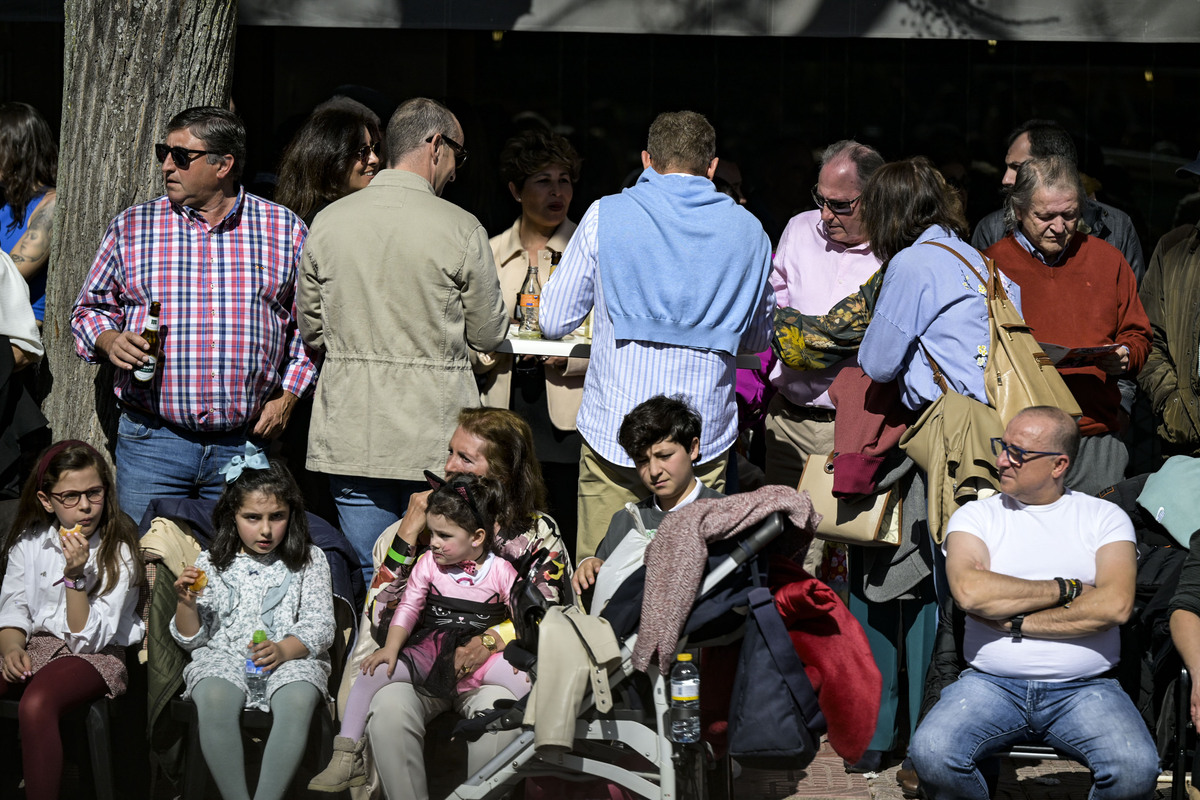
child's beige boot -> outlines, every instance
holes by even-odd
[[[332,759],[327,767],[312,779],[308,786],[310,790],[320,792],[340,792],[352,787],[363,785],[367,779],[366,767],[363,755],[366,740],[365,736],[357,741],[339,735],[334,738]]]

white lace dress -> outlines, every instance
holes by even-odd
[[[287,661],[270,673],[267,683],[268,698],[282,685],[301,680],[313,684],[327,698],[326,688],[331,669],[328,653],[335,631],[330,573],[326,557],[318,547],[310,546],[310,563],[298,572],[292,573],[275,553],[260,556],[238,553],[227,570],[217,571],[211,565],[208,552],[201,553],[194,566],[207,572],[209,584],[197,601],[201,627],[194,637],[182,636],[173,617],[169,629],[178,643],[192,654],[190,663],[184,668],[185,698],[189,698],[196,684],[204,678],[219,677],[246,691],[245,668],[247,650],[255,631],[262,628],[273,642],[292,634],[308,648],[308,657]]]

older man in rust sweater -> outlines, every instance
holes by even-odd
[[[1079,421],[1083,442],[1066,480],[1067,487],[1092,495],[1123,479],[1129,455],[1117,434],[1127,421],[1120,404],[1119,377],[1134,377],[1145,362],[1152,341],[1149,322],[1138,295],[1136,278],[1121,252],[1108,243],[1076,230],[1085,196],[1075,164],[1061,157],[1031,159],[1022,165],[1006,205],[1007,236],[984,251],[996,261],[1001,271],[1021,287],[1022,313],[1039,341],[1074,347],[1089,347],[1114,344],[1119,346],[1087,365],[1059,369],[1084,413]]]

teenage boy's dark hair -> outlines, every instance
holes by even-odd
[[[702,427],[701,417],[680,397],[669,397],[658,395],[647,400],[637,406],[626,415],[619,429],[618,441],[630,458],[636,461],[640,459],[650,447],[664,440],[674,441],[687,449],[700,436]]]

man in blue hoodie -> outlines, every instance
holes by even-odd
[[[627,412],[654,395],[679,396],[704,419],[696,476],[712,489],[722,491],[729,450],[736,439],[735,362],[738,351],[759,352],[768,347],[775,299],[769,283],[770,243],[759,222],[729,197],[716,191],[711,179],[717,167],[715,131],[702,114],[684,111],[660,114],[651,125],[642,161],[645,170],[633,187],[594,202],[584,216],[555,273],[543,288],[539,320],[544,337],[555,340],[575,330],[594,307],[592,354],[576,425],[584,440],[580,464],[577,561],[594,553],[615,510],[636,499],[642,488],[634,463],[618,444],[617,432]]]

